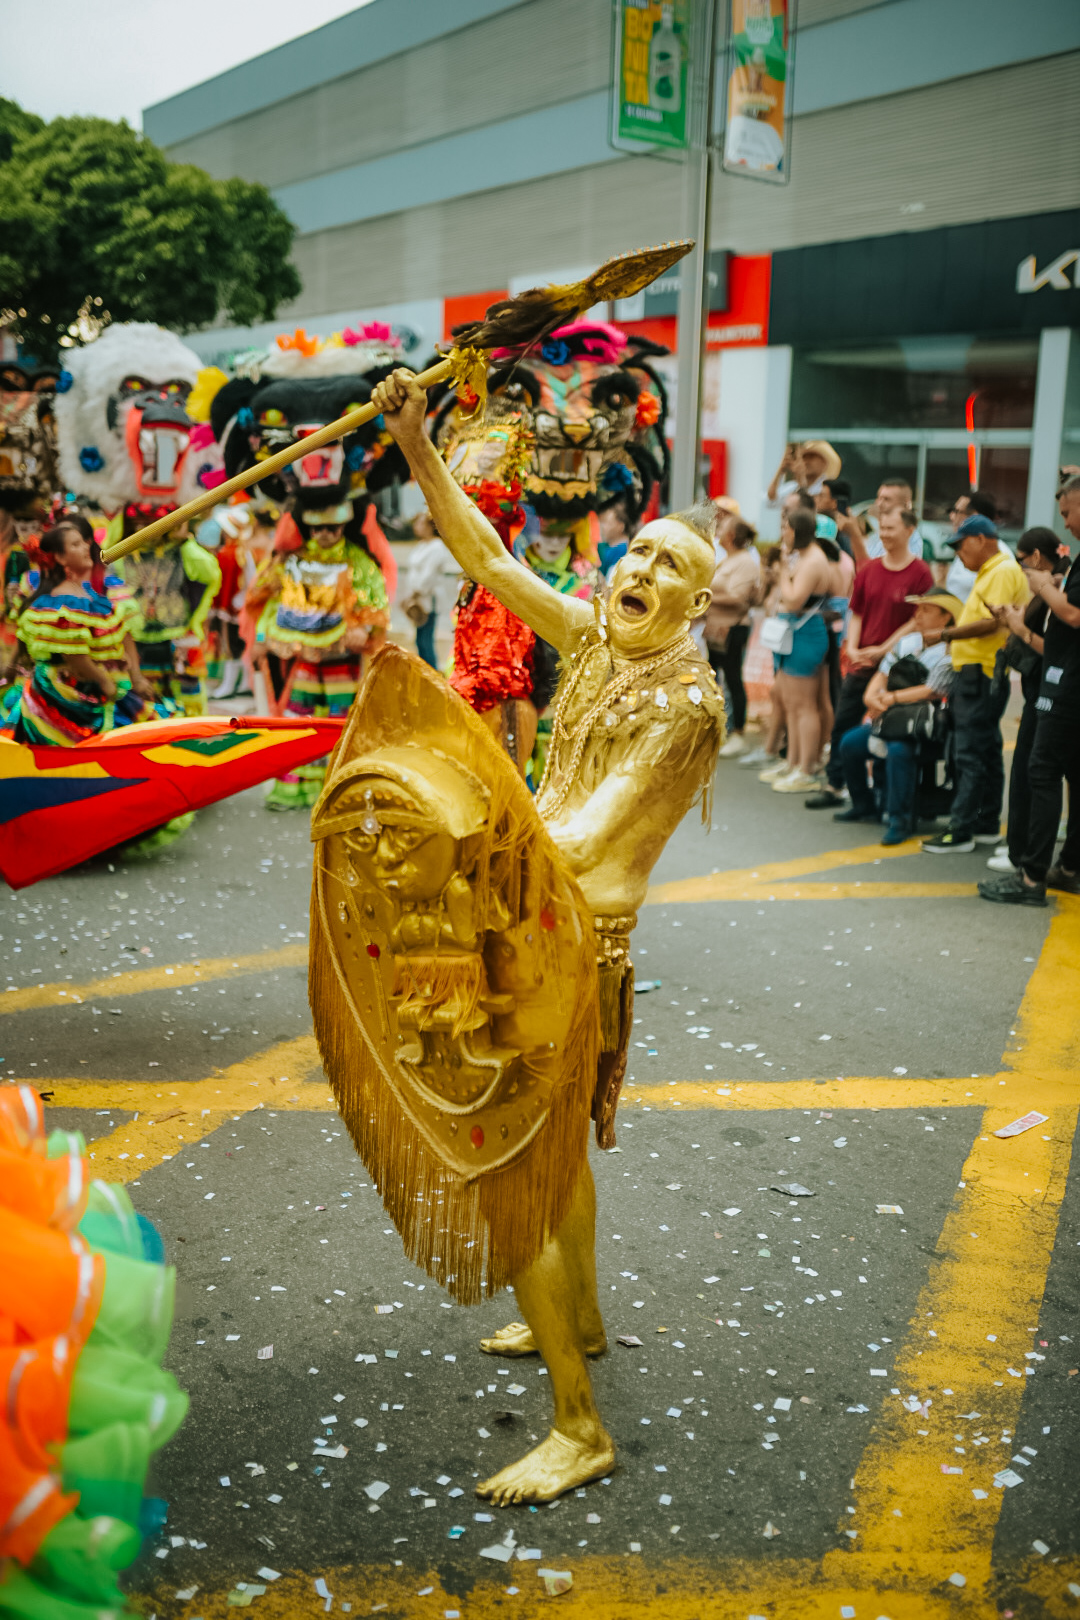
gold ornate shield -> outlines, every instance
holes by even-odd
[[[599,1028],[593,922],[579,889],[552,845],[523,783],[484,725],[438,675],[412,655],[390,645],[373,660],[312,817],[316,848],[312,909],[311,999],[320,1047],[343,1116],[412,1256],[464,1301],[494,1291],[536,1256],[563,1216],[584,1158]]]

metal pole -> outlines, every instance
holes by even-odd
[[[928,448],[926,436],[922,434],[919,440],[917,454],[916,486],[914,499],[915,503],[915,513],[921,523],[925,500],[928,454]]]
[[[695,0],[690,39],[690,56],[687,73],[689,142],[684,169],[686,234],[696,245],[681,263],[678,315],[676,429],[671,480],[670,503],[675,510],[691,506],[697,498],[700,480],[700,415],[702,368],[708,301],[707,283],[711,173],[711,135],[714,74],[714,40],[716,0]]]

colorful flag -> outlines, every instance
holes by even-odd
[[[0,738],[0,876],[17,890],[63,871],[105,851],[139,837],[180,816],[320,758],[332,750],[341,735],[343,721],[213,716],[164,720],[121,729],[69,748],[35,747]]]

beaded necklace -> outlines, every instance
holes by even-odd
[[[599,696],[572,728],[565,725],[564,714],[579,685],[591,651],[609,652],[603,640],[591,648],[582,646],[558,698],[553,718],[551,742],[538,796],[544,794],[560,742],[573,744],[563,783],[549,804],[545,805],[545,819],[554,818],[560,811],[576,778],[592,726],[604,710],[608,709],[635,685],[677,658],[698,657],[697,649],[689,633],[684,631],[658,653],[643,662],[634,662],[613,676],[604,686]]]

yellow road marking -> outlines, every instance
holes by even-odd
[[[1060,1105],[1075,1093],[1076,1077],[1070,1071],[1049,1069],[1037,1077],[1019,1077],[1011,1071],[972,1079],[963,1077],[945,1079],[852,1077],[841,1080],[747,1081],[687,1081],[651,1086],[628,1084],[622,1093],[621,1106],[660,1109],[678,1106],[696,1110],[750,1111],[864,1109],[982,1108],[999,1105],[1015,1117],[1017,1106],[1022,1103],[1021,1112]]]
[[[768,1616],[770,1620],[837,1620],[843,1605],[850,1605],[860,1620],[959,1620],[1001,1620],[999,1605],[967,1590],[905,1592],[894,1585],[869,1589],[855,1579],[850,1584],[824,1575],[816,1561],[776,1558],[774,1542],[763,1556],[769,1563],[768,1584],[762,1584],[761,1560],[671,1557],[655,1560],[632,1556],[560,1557],[553,1562],[572,1571],[574,1587],[558,1598],[557,1613],[575,1620],[630,1620],[642,1614],[662,1620],[747,1620],[748,1615]],[[428,1620],[454,1607],[472,1620],[504,1620],[508,1612],[525,1620],[552,1610],[532,1563],[512,1563],[499,1575],[479,1573],[463,1607],[459,1587],[446,1589],[438,1570],[397,1569],[385,1563],[361,1562],[332,1569],[317,1562],[338,1609],[351,1600],[354,1613],[366,1615],[379,1606],[407,1620]],[[257,1600],[262,1620],[288,1620],[311,1611],[311,1574],[299,1571],[285,1574]],[[1055,1564],[1034,1558],[1026,1588],[1058,1599],[1080,1566],[1079,1560],[1066,1558]],[[168,1611],[175,1583],[160,1581],[150,1590],[133,1594],[134,1601]],[[200,1592],[199,1603],[204,1612],[225,1613],[226,1589]],[[1052,1603],[1038,1612],[1058,1616],[1075,1612]],[[505,1593],[508,1583],[520,1588],[511,1610]]]
[[[1075,1077],[1060,1068],[1075,1048],[1080,995],[1080,909],[1072,905],[1055,916],[1019,1014],[1021,1049],[1015,1053],[1025,1113],[1038,1075],[1056,1070],[1061,1078],[1058,1106],[1047,1107],[1049,1122],[1007,1142],[991,1135],[1013,1112],[1002,1105],[988,1107],[937,1245],[937,1254],[894,1368],[897,1387],[935,1398],[928,1419],[916,1421],[888,1397],[856,1474],[855,1551],[825,1556],[823,1571],[850,1578],[852,1569],[869,1589],[897,1580],[909,1590],[946,1579],[953,1569],[968,1577],[966,1592],[990,1604],[993,1537],[1005,1492],[992,1487],[994,1468],[1007,1465],[994,1445],[956,1457],[950,1439],[956,1413],[978,1410],[985,1432],[1016,1431],[1029,1363],[1025,1354],[1038,1348],[1030,1329],[1037,1324],[1068,1172],[1080,1098]],[[964,1466],[964,1475],[941,1479],[940,1465]],[[989,1492],[984,1501],[973,1498],[975,1487]]]
[[[941,1462],[954,1466],[950,1437],[954,1414],[969,1406],[983,1413],[983,1429],[1015,1428],[1023,1395],[1025,1357],[1038,1321],[1080,1102],[1080,900],[1062,896],[1021,1005],[1018,1042],[999,1075],[938,1080],[861,1077],[843,1081],[692,1081],[627,1090],[627,1106],[761,1108],[981,1107],[983,1118],[928,1276],[894,1367],[898,1388],[935,1397],[928,1421],[903,1412],[896,1397],[887,1397],[855,1477],[856,1516],[840,1527],[858,1530],[853,1549],[827,1553],[821,1562],[776,1560],[764,1576],[760,1559],[651,1563],[602,1558],[575,1567],[575,1588],[560,1601],[563,1612],[589,1620],[612,1620],[643,1609],[677,1620],[695,1620],[703,1613],[729,1620],[763,1611],[786,1620],[833,1620],[841,1603],[867,1611],[885,1604],[893,1620],[963,1614],[989,1620],[998,1614],[991,1568],[993,1537],[1004,1494],[988,1483],[1002,1456],[964,1455],[965,1475],[941,1477]],[[165,1082],[117,1084],[73,1080],[53,1082],[55,1103],[67,1106],[145,1104],[150,1085],[163,1086],[157,1113],[181,1102],[201,1135],[251,1102],[252,1090],[290,1073],[274,1107],[333,1108],[321,1085],[291,1089],[319,1063],[312,1036],[306,1036],[232,1067],[213,1079],[181,1085],[175,1102]],[[126,1180],[163,1160],[171,1120],[154,1127],[147,1117],[95,1143],[95,1171]],[[403,1615],[431,1614],[431,1597],[416,1601],[416,1574],[369,1564],[328,1577],[336,1595],[387,1601]],[[1053,1606],[1080,1560],[1008,1572]],[[269,1616],[295,1613],[310,1576],[290,1575],[261,1599]],[[992,1129],[1034,1106],[1051,1115],[1048,1125],[1007,1142],[993,1137]],[[503,1606],[503,1584],[492,1578],[470,1593],[470,1615],[485,1620]],[[865,861],[866,850],[819,858],[814,870]],[[756,868],[756,881],[789,878],[794,863],[776,863],[787,870]],[[963,1595],[941,1587],[954,1570],[967,1577]],[[136,1132],[145,1158],[118,1161],[118,1151],[136,1152]],[[971,1492],[975,1480],[989,1495],[977,1503]],[[522,1613],[535,1608],[526,1586]],[[443,1591],[434,1571],[426,1583]]]
[[[943,1079],[852,1077],[843,1080],[747,1081],[690,1080],[654,1086],[628,1084],[620,1100],[620,1109],[687,1109],[741,1112],[790,1110],[976,1108],[998,1105],[1013,1118],[1018,1107],[1045,1109],[1061,1106],[1075,1088],[1075,1075],[1067,1070],[1046,1069],[1037,1077],[1020,1077],[1009,1071],[972,1080],[965,1077]],[[207,1079],[171,1084],[162,1080],[119,1082],[73,1078],[49,1082],[49,1107],[93,1110],[110,1108],[118,1112],[141,1112],[140,1128],[155,1131],[174,1124],[180,1136],[185,1122],[196,1122],[200,1136],[207,1128],[199,1123],[204,1108],[229,1113],[271,1104],[275,1109],[332,1110],[335,1105],[323,1082],[311,1083],[319,1062],[313,1036],[304,1036],[274,1047]],[[272,1088],[272,1094],[250,1095],[262,1083]],[[39,1078],[24,1078],[12,1083],[41,1086]],[[165,1114],[173,1116],[158,1127],[147,1123]],[[101,1137],[92,1146],[96,1148],[111,1138]],[[288,1085],[283,1084],[279,1070],[286,1071]],[[129,1136],[133,1125],[120,1128]]]
[[[972,897],[977,892],[975,883],[937,882],[921,877],[908,881],[861,881],[833,883],[809,881],[809,876],[852,866],[865,866],[921,853],[921,841],[915,837],[898,846],[884,847],[877,843],[774,862],[743,869],[732,869],[651,886],[644,904],[657,905],[721,901],[895,899],[949,898]],[[919,872],[926,873],[925,863],[920,863]]]
[[[701,877],[674,881],[649,887],[646,904],[661,904],[682,900],[724,898],[726,888],[741,889],[751,883],[773,883],[794,877],[910,856],[921,852],[919,839],[910,839],[900,846],[887,847],[874,843],[847,849],[836,850],[740,869],[731,869]]]
[[[67,1001],[84,1001],[90,997],[107,998],[182,987],[199,982],[308,964],[307,944],[294,944],[270,951],[130,970],[80,984],[53,982],[7,991],[0,999],[0,1014],[48,1006],[55,1007]]]
[[[650,894],[645,904],[676,904],[715,901],[829,900],[953,898],[970,898],[977,894],[976,883],[888,882],[860,881],[844,883],[801,881],[774,882],[770,884],[749,882],[714,887],[715,879],[703,878],[669,886],[686,892],[665,894],[660,901]]]
[[[50,1082],[52,1107],[96,1109],[105,1107],[138,1111],[139,1117],[88,1144],[95,1177],[125,1182],[135,1179],[175,1155],[181,1142],[198,1140],[235,1115],[268,1105],[279,1111],[332,1111],[335,1105],[324,1084],[305,1084],[307,1078],[320,1068],[320,1060],[314,1035],[307,1035],[280,1044],[222,1071],[218,1076],[195,1082],[107,1082],[72,1079]],[[183,1113],[155,1124],[154,1119],[176,1108]]]
[[[1059,894],[1056,901],[1056,913],[1049,928],[1020,1007],[1017,1044],[1006,1056],[1010,1067],[1035,1079],[1048,1070],[1071,1072],[1075,1083],[1080,1070],[1080,896]]]
[[[904,1411],[897,1397],[887,1398],[856,1473],[853,1527],[858,1537],[852,1553],[840,1555],[845,1570],[865,1566],[868,1585],[899,1569],[907,1586],[948,1577],[947,1563],[966,1576],[970,1588],[990,1581],[993,1535],[1005,1493],[992,1480],[1009,1456],[995,1443],[1003,1427],[1016,1434],[1027,1370],[1039,1367],[1024,1358],[1039,1347],[1029,1328],[1037,1326],[1077,1120],[1077,1103],[1051,1109],[1048,1123],[1004,1143],[991,1134],[1013,1111],[989,1109],[961,1175],[962,1186],[941,1231],[936,1256],[893,1372],[895,1386],[933,1400],[928,1417]],[[952,1446],[957,1415],[975,1410],[992,1445],[956,1455]],[[963,1466],[963,1476],[941,1477],[941,1465]],[[974,1488],[988,1492],[984,1500],[975,1500]]]

